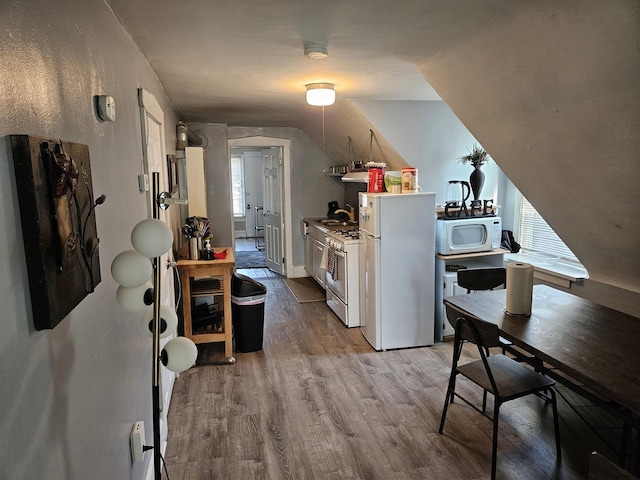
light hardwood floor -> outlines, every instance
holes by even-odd
[[[491,422],[459,401],[449,409],[444,435],[437,434],[453,350],[450,342],[425,348],[375,352],[364,339],[358,329],[346,329],[323,302],[298,304],[280,277],[259,279],[267,288],[263,351],[236,354],[236,365],[214,365],[224,352],[218,345],[199,345],[199,365],[181,374],[176,383],[169,413],[169,439],[165,457],[171,480],[328,479],[489,479],[491,454]],[[556,466],[551,410],[536,397],[510,402],[501,409],[498,463],[498,479],[586,479],[588,454],[597,449],[610,457],[610,452],[560,399],[563,464]],[[480,401],[482,394],[461,380],[458,387]]]

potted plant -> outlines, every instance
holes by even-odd
[[[474,201],[479,200],[480,195],[484,182],[485,176],[480,167],[491,159],[488,153],[479,145],[475,144],[467,155],[460,157],[459,162],[465,164],[469,163],[474,167],[474,171],[470,175],[469,181],[474,197]]]

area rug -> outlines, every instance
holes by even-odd
[[[324,301],[326,300],[326,294],[310,277],[302,277],[300,278],[285,278],[284,281],[287,286],[299,303],[304,303]]]
[[[265,251],[235,251],[236,263],[236,269],[259,268],[266,268],[265,255]]]

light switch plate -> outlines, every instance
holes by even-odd
[[[150,188],[149,183],[149,179],[148,174],[139,174],[138,176],[139,190],[140,192],[144,192],[149,191]]]
[[[115,121],[115,102],[112,96],[106,95],[97,95],[97,112],[100,119],[104,121]]]

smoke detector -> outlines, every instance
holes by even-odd
[[[306,46],[305,45],[304,53],[306,57],[314,60],[328,58],[328,49],[326,46],[317,44],[311,44]]]

